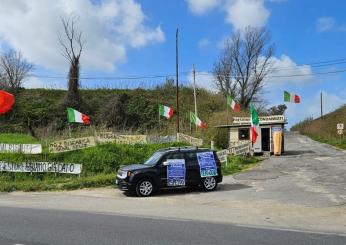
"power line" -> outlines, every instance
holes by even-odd
[[[122,76],[105,76],[107,77],[80,76],[79,79],[84,80],[136,80],[143,79],[166,78],[173,77],[177,74],[170,74],[166,73],[168,74],[146,75]],[[297,65],[295,66],[309,66],[314,68],[330,66],[333,65],[346,64],[346,58],[342,59],[338,59],[322,61],[309,63],[305,64]],[[274,75],[269,77],[290,77],[320,75],[327,74],[344,72],[346,70],[337,70],[339,71],[321,72],[310,74],[303,74],[281,75]],[[62,75],[52,75],[54,76],[46,75],[30,74],[31,78],[32,77],[51,79],[66,79],[69,77]],[[296,68],[289,66],[283,66],[281,67],[277,67],[270,70],[272,72],[276,72],[284,70],[296,70]],[[196,72],[196,76],[212,75],[210,73],[202,72]],[[184,71],[179,73],[179,75],[187,75],[191,73],[191,71]],[[77,79],[77,77],[72,77],[72,79]]]

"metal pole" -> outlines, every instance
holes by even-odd
[[[321,91],[320,97],[320,101],[321,105],[320,104],[321,108],[321,118],[323,118],[323,96]]]
[[[197,118],[197,108],[196,93],[196,87],[195,72],[195,65],[193,65],[193,84],[194,94],[194,98],[195,114]],[[198,128],[197,124],[196,127],[196,133],[198,129]]]
[[[179,86],[178,63],[178,36],[179,32],[177,27],[176,32],[176,111],[177,109],[176,116],[177,114],[176,121],[176,125],[177,129],[176,130],[178,134],[180,130],[179,123]]]

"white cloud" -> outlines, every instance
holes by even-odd
[[[132,0],[106,0],[94,4],[90,1],[84,0],[63,0],[51,1],[41,0],[29,1],[19,0],[15,1],[9,0],[3,0],[1,3],[0,14],[0,46],[4,43],[22,52],[27,59],[37,65],[58,71],[65,71],[69,68],[65,60],[61,55],[61,48],[58,43],[57,38],[57,32],[62,33],[62,28],[60,17],[72,14],[78,17],[78,27],[83,31],[83,35],[86,41],[85,47],[81,59],[81,64],[83,68],[94,70],[111,71],[115,69],[118,64],[126,61],[127,50],[130,48],[140,48],[151,43],[162,42],[166,39],[164,34],[159,26],[152,28],[146,25],[147,18],[141,9],[141,5]]]
[[[286,55],[282,55],[278,58],[274,57],[271,59],[272,67],[272,71],[268,78],[266,82],[266,87],[279,87],[285,85],[302,85],[309,82],[313,81],[314,77],[312,74],[311,66],[307,65],[298,65],[293,61],[292,61],[290,57]]]
[[[204,49],[208,47],[211,43],[211,41],[209,39],[205,38],[201,39],[198,43],[199,50],[200,49]]]
[[[329,17],[325,16],[319,18],[316,23],[316,29],[319,33],[320,32],[337,31],[344,32],[346,31],[346,24],[344,23],[337,23],[337,22],[333,17]]]
[[[226,22],[232,25],[235,30],[240,30],[240,31],[244,30],[248,26],[257,27],[261,27],[265,26],[270,15],[269,11],[264,5],[264,0],[236,0],[229,4],[226,8],[227,15]]]
[[[316,29],[317,27],[317,31],[322,32],[328,31],[333,29],[335,25],[335,21],[334,18],[330,17],[321,17],[317,20]]]
[[[198,15],[202,15],[216,8],[217,8],[225,12],[225,22],[233,26],[235,30],[243,31],[245,27],[250,26],[257,27],[261,27],[265,26],[267,22],[270,15],[270,11],[265,7],[265,2],[271,2],[278,3],[286,1],[284,0],[186,0],[188,4],[189,10],[194,14]]]
[[[186,0],[186,1],[188,4],[189,9],[192,13],[196,15],[200,15],[204,14],[209,11],[213,9],[221,4],[221,0]]]
[[[215,80],[213,74],[210,73],[205,71],[196,72],[196,87],[201,88],[203,88],[213,92],[217,92],[217,88],[214,81]],[[193,86],[193,75],[191,70],[191,72],[186,78],[190,85]]]

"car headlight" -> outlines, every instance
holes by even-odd
[[[128,173],[128,171],[119,171],[117,175],[118,178],[121,179],[125,179],[127,177]]]

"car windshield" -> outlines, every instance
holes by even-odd
[[[148,160],[143,163],[146,165],[156,165],[160,158],[163,156],[164,152],[155,152]]]

